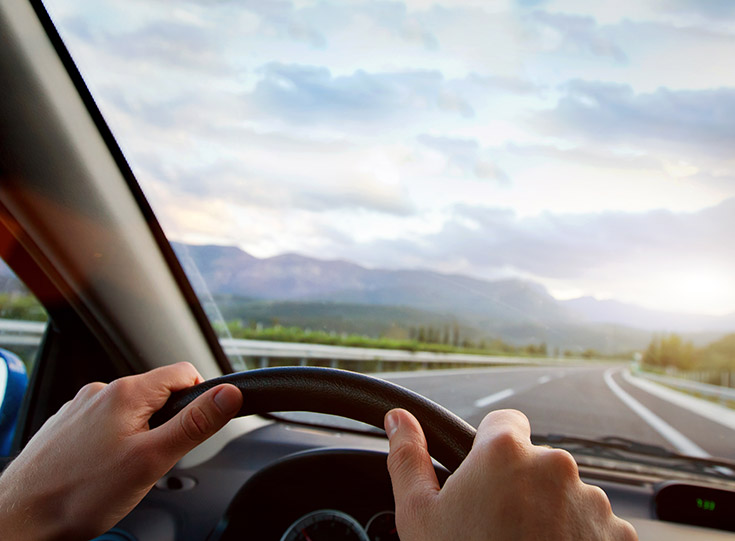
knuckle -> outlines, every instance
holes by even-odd
[[[527,452],[526,447],[526,442],[520,439],[518,435],[514,432],[509,430],[504,430],[496,434],[486,443],[487,451],[498,459],[511,462],[519,460],[525,456]]]
[[[93,382],[85,385],[78,390],[76,397],[83,399],[87,399],[92,397],[104,389],[107,385],[101,382]]]
[[[617,523],[618,528],[616,534],[620,534],[615,538],[619,538],[623,541],[638,541],[638,536],[636,531],[632,524],[622,519],[616,517]]]
[[[182,361],[177,363],[174,365],[180,368],[180,369],[193,372],[197,370],[195,368],[194,366],[191,362],[187,361]]]
[[[612,508],[608,497],[604,490],[597,486],[584,484],[584,494],[596,512],[602,516],[613,516]]]
[[[499,410],[498,414],[500,413],[507,417],[515,417],[516,422],[522,424],[529,424],[529,419],[524,413],[519,410],[515,409],[505,409],[503,410]]]
[[[193,442],[201,442],[211,431],[212,424],[201,407],[194,405],[185,411],[180,418],[181,430],[187,439]]]
[[[198,371],[192,363],[188,361],[181,361],[174,365],[175,368],[183,373],[189,374],[193,377],[198,377],[199,375]]]
[[[570,482],[579,480],[579,471],[578,466],[574,458],[568,451],[561,449],[549,449],[544,453],[545,465],[561,479]]]
[[[129,378],[124,377],[112,381],[106,388],[108,393],[115,397],[124,398],[128,396],[131,392],[132,384]]]

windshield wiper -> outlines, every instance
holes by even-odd
[[[618,436],[608,436],[597,439],[593,439],[555,434],[532,435],[532,443],[539,445],[547,445],[564,448],[574,455],[584,455],[607,459],[629,461],[634,458],[637,463],[655,467],[662,467],[684,472],[709,475],[730,480],[735,480],[735,463],[720,459],[696,457],[681,454],[670,450],[658,445],[645,443]]]

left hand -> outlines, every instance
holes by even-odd
[[[16,540],[87,539],[97,536],[113,526],[136,506],[157,480],[173,467],[182,456],[219,430],[239,411],[243,400],[241,392],[233,385],[220,385],[201,395],[175,417],[161,426],[151,430],[148,424],[151,415],[162,407],[171,393],[204,381],[190,363],[180,363],[153,370],[147,373],[121,378],[109,384],[94,383],[84,386],[76,396],[47,421],[0,477],[0,530],[3,538]]]

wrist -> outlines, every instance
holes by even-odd
[[[21,479],[16,479],[12,472],[6,471],[0,478],[0,531],[3,539],[14,541],[50,541],[74,539],[65,516],[63,498],[38,491],[38,484]]]

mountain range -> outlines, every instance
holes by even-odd
[[[735,330],[735,313],[719,316],[698,314],[676,313],[654,310],[613,300],[599,300],[588,296],[573,299],[560,301],[563,306],[588,322],[611,322],[637,328],[659,332],[666,331],[673,331],[689,333],[696,332],[726,332]]]
[[[687,334],[698,342],[710,339],[735,328],[735,314],[722,317],[667,313],[609,300],[599,300],[589,297],[561,301],[554,298],[542,285],[528,280],[512,279],[488,281],[456,274],[444,274],[427,270],[371,269],[343,260],[323,260],[296,254],[285,254],[267,258],[257,258],[234,246],[194,245],[171,243],[200,297],[214,297],[227,317],[277,318],[282,323],[306,326],[314,322],[324,328],[350,330],[349,319],[355,319],[357,326],[367,324],[368,313],[374,333],[380,331],[380,321],[386,326],[458,323],[473,337],[493,337],[517,344],[544,342],[553,347],[586,349],[593,348],[603,352],[624,351],[645,347],[654,332],[676,331]]]

